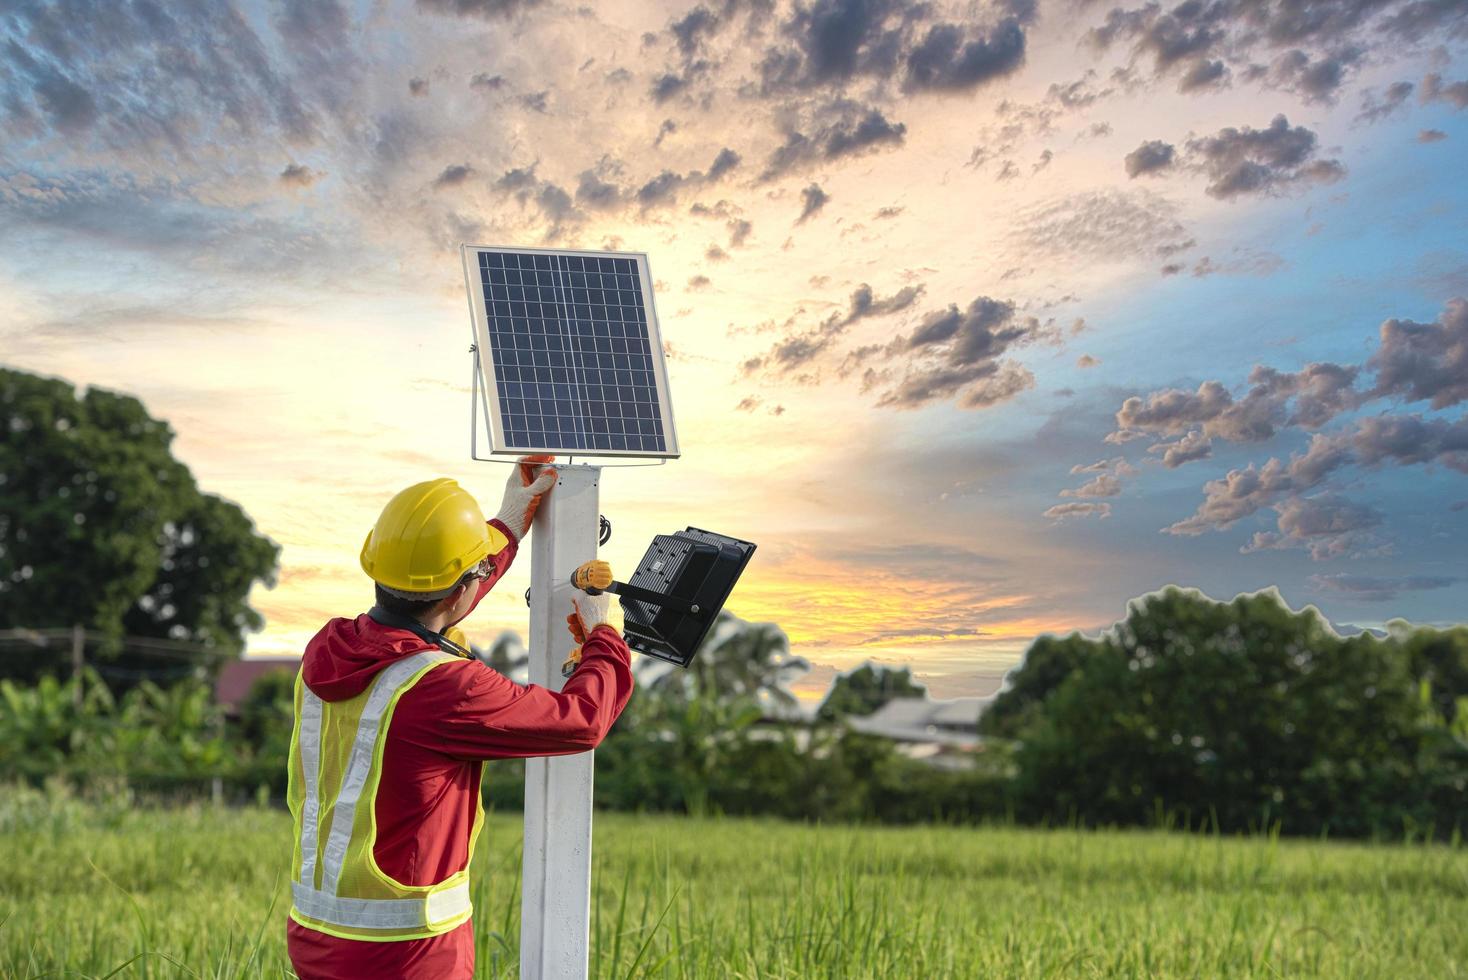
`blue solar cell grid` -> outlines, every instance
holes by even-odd
[[[481,250],[478,259],[505,448],[661,453],[667,450],[641,281],[636,259]]]

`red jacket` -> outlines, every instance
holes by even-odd
[[[613,628],[598,627],[587,637],[581,664],[559,693],[536,685],[521,686],[477,661],[463,660],[436,665],[399,699],[389,726],[376,805],[377,838],[373,855],[384,872],[406,885],[431,885],[464,868],[479,793],[481,760],[571,754],[597,747],[626,704],[633,688],[629,648]],[[471,978],[474,964],[472,921],[438,937],[392,942],[353,941],[330,936],[286,920],[290,959],[302,980],[393,978]],[[430,646],[409,631],[382,626],[364,614],[354,619],[334,618],[309,643],[302,662],[303,678],[310,690],[325,701],[345,700],[361,693],[382,668]],[[512,562],[517,546],[512,542],[497,558],[498,573],[481,585],[476,606]]]

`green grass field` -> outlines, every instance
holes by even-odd
[[[1213,838],[1178,834],[943,828],[820,828],[759,821],[605,815],[597,818],[591,959],[593,976],[726,977],[1468,977],[1468,855],[1462,848]],[[101,810],[71,804],[0,808],[0,977],[83,976],[274,976],[288,973],[283,946],[289,818],[275,810]],[[516,815],[492,816],[477,857],[476,925],[481,976],[514,976],[517,959],[519,819]]]

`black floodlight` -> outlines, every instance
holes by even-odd
[[[619,594],[624,615],[623,635],[631,649],[685,668],[689,665],[757,546],[752,543],[691,527],[671,535],[657,535],[627,583],[613,581],[601,591]]]

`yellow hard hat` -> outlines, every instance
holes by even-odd
[[[373,580],[393,593],[416,599],[439,598],[449,594],[462,577],[489,556],[499,553],[509,543],[505,535],[487,523],[477,501],[452,479],[441,478],[409,486],[390,500],[364,542],[360,557],[361,567]]]

